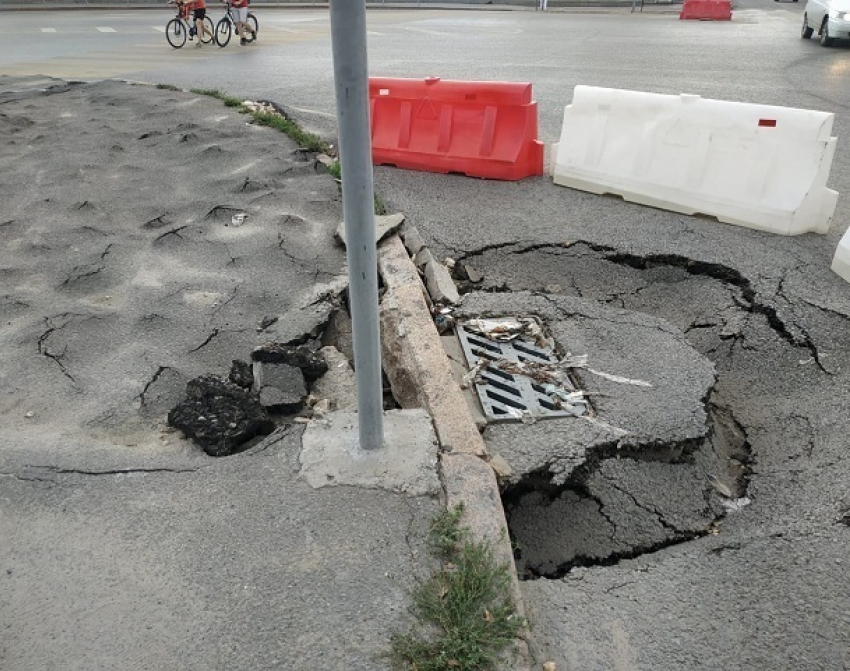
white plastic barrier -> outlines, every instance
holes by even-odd
[[[850,227],[842,237],[836,250],[831,267],[834,272],[850,283]]]
[[[832,135],[833,113],[705,99],[694,95],[665,95],[577,85],[572,104],[566,107],[560,142],[552,148],[552,171],[554,183],[598,194],[614,193],[629,201],[686,214],[703,214],[716,217],[719,221],[785,235],[828,231],[839,194],[826,186],[837,141]]]

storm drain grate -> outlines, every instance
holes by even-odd
[[[584,412],[565,410],[557,405],[544,386],[529,377],[490,367],[482,370],[476,378],[475,387],[486,417],[494,421],[517,421],[526,415],[537,419],[574,416]],[[558,358],[551,347],[541,347],[524,340],[493,341],[471,330],[461,323],[457,325],[456,331],[469,368],[474,368],[479,360],[497,361],[504,360],[512,362],[545,364],[558,362]],[[575,387],[570,384],[561,386],[567,391],[575,391]]]

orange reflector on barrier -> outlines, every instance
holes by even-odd
[[[727,21],[732,19],[731,3],[730,0],[685,0],[682,7],[679,18],[685,20],[712,20]]]
[[[443,81],[435,77],[426,79],[370,78],[370,94],[373,162],[377,165],[392,165],[402,168],[443,173],[457,173],[489,179],[516,180],[529,176],[543,174],[543,144],[537,140],[537,104],[532,99],[532,88],[530,83]]]

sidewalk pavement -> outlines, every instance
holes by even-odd
[[[338,186],[314,157],[274,130],[246,123],[246,118],[210,96],[113,81],[70,84],[53,78],[0,78],[0,190],[4,203],[0,273],[8,279],[2,300],[0,383],[0,666],[4,671],[132,669],[181,671],[299,669],[379,670],[392,634],[408,630],[411,588],[435,567],[425,548],[429,519],[445,504],[466,503],[465,524],[494,543],[499,560],[512,561],[494,473],[481,458],[483,444],[469,417],[434,417],[435,396],[443,395],[452,375],[424,302],[420,277],[396,236],[381,256],[390,306],[385,337],[422,348],[395,377],[424,389],[419,405],[385,413],[385,446],[373,455],[355,449],[356,418],[341,409],[305,424],[288,423],[244,453],[214,459],[164,424],[169,411],[186,396],[186,382],[206,373],[226,376],[233,360],[247,358],[256,345],[317,336],[328,324],[345,282],[344,253],[333,237],[342,214]]]
[[[0,612],[0,667],[7,671],[62,669],[115,670],[211,670],[322,669],[371,671],[387,667],[378,655],[387,650],[390,635],[408,626],[409,590],[430,566],[424,546],[428,521],[440,505],[432,493],[413,496],[377,488],[336,486],[314,489],[298,476],[302,428],[277,433],[249,452],[216,461],[188,450],[178,456],[143,458],[124,449],[122,459],[87,456],[86,444],[50,443],[23,452],[4,441],[0,490],[0,579],[4,596]],[[418,431],[422,422],[410,422],[410,429]]]

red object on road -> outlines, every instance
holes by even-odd
[[[370,92],[373,164],[392,165],[402,168],[443,173],[458,173],[475,177],[504,180],[518,180],[528,176],[543,174],[543,144],[537,140],[538,124],[537,103],[532,100],[531,83],[444,81],[435,77],[424,79],[370,78],[369,87]]]
[[[706,20],[727,21],[731,20],[732,16],[731,4],[730,0],[685,0],[682,7],[679,18],[682,20]]]

